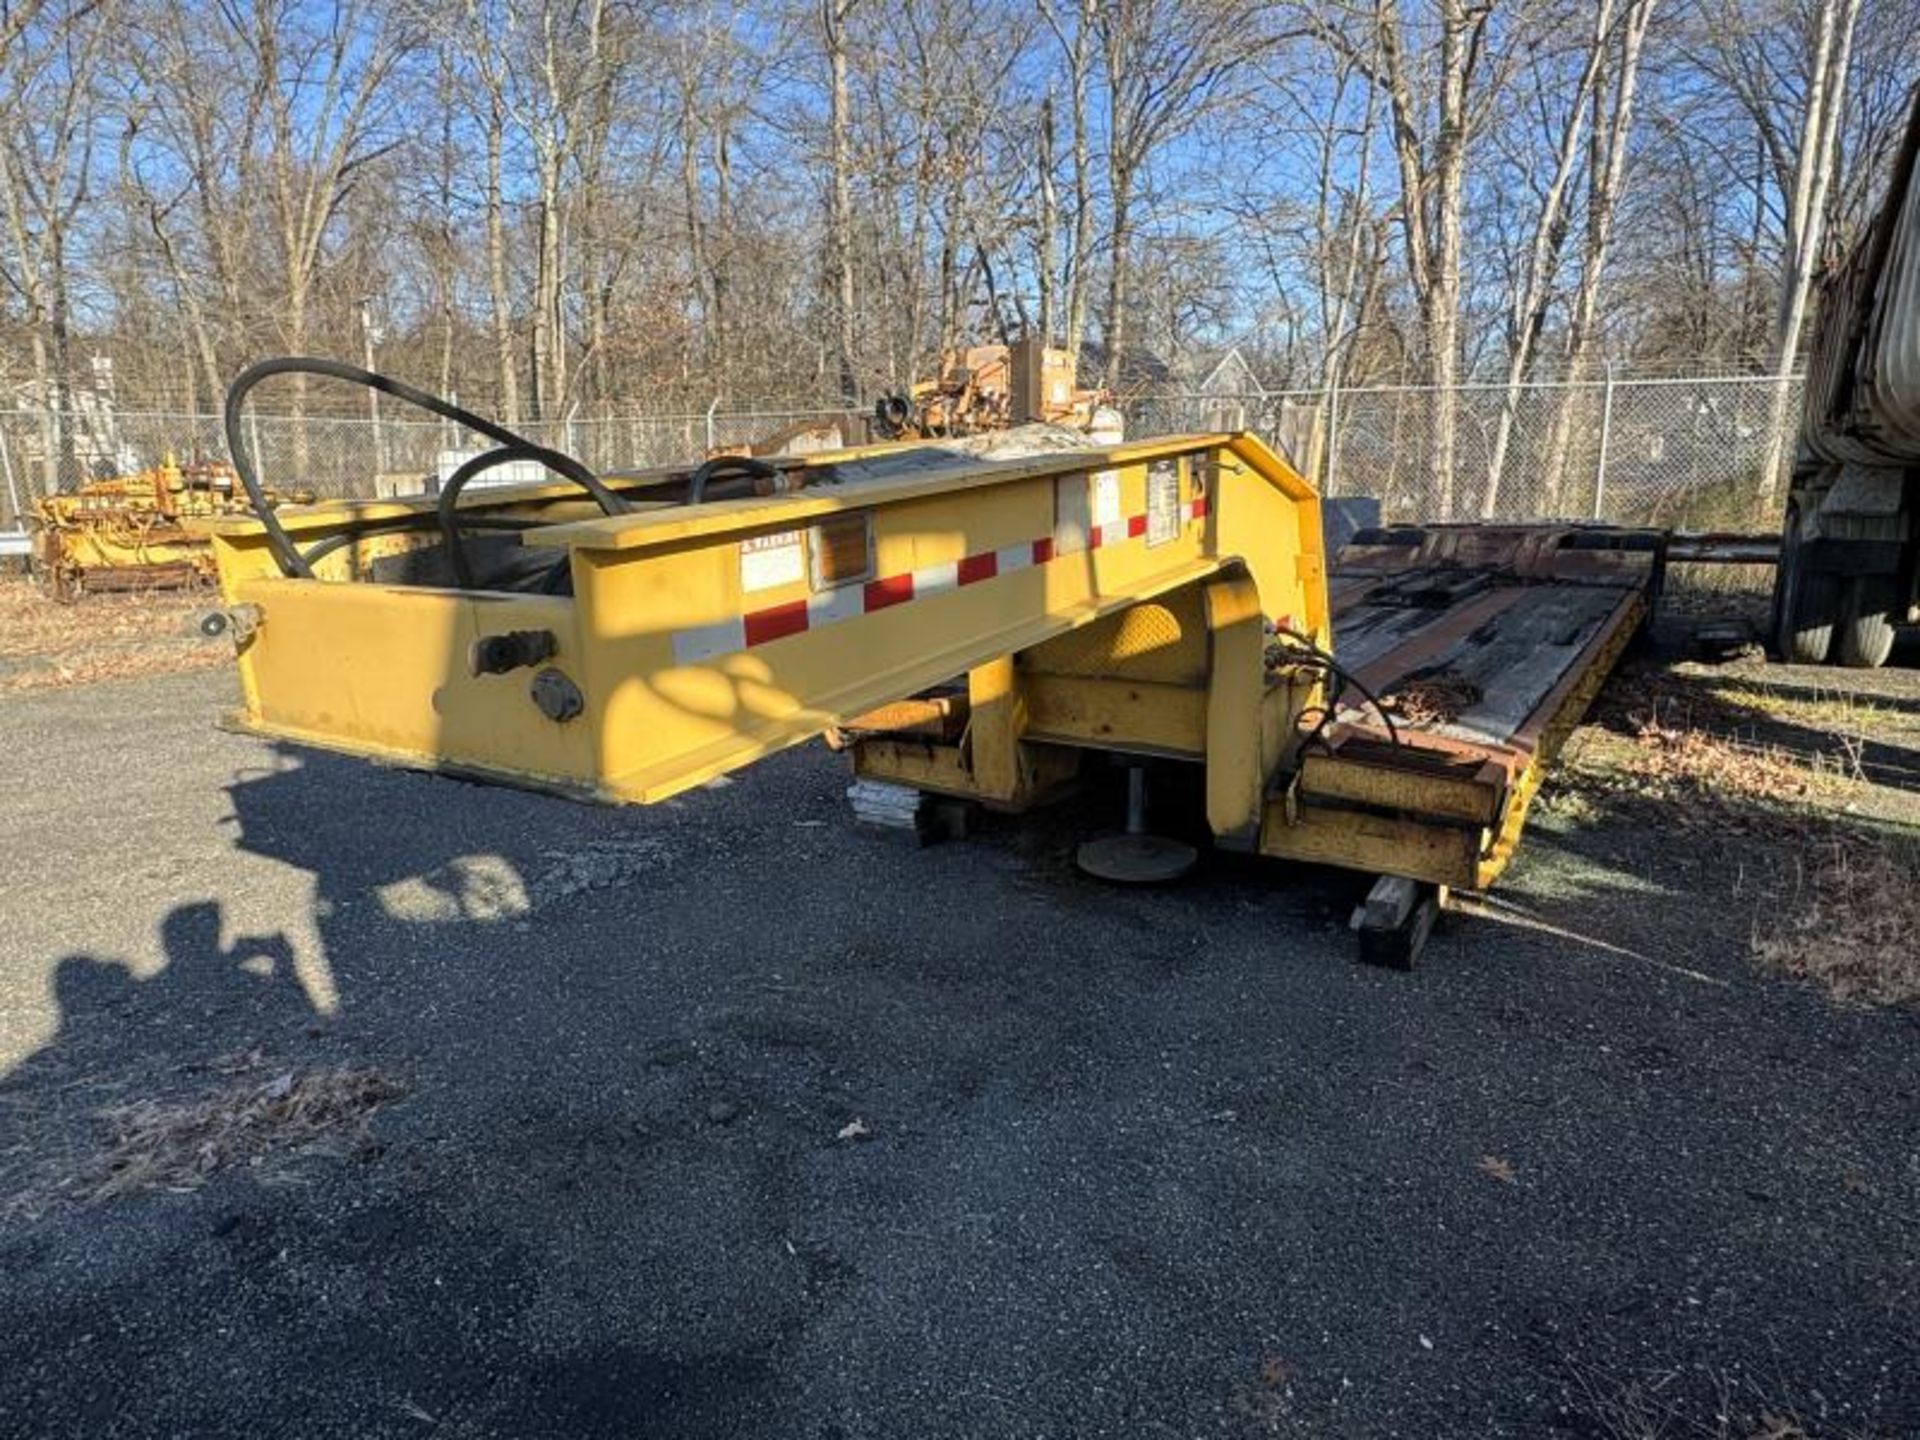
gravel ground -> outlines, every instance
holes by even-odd
[[[924,852],[847,825],[838,760],[811,748],[652,811],[609,812],[277,748],[209,729],[233,682],[211,672],[0,699],[7,867],[0,973],[0,1432],[9,1435],[779,1436],[1757,1435],[1769,1414],[1817,1435],[1920,1434],[1920,1023],[1911,1011],[1848,1009],[1754,968],[1748,947],[1768,898],[1736,848],[1601,815],[1543,814],[1492,916],[1450,916],[1413,975],[1356,967],[1344,924],[1353,878],[1217,859],[1179,889],[1123,893],[1077,877],[1068,857],[1104,801]],[[72,1188],[99,1160],[104,1107],[203,1088],[248,1053],[253,1067],[375,1066],[407,1090],[348,1145],[219,1170],[202,1185],[86,1204]]]

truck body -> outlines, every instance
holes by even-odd
[[[1808,366],[1801,426],[1784,522],[1774,599],[1774,637],[1780,656],[1789,662],[1875,667],[1888,660],[1898,626],[1920,619],[1920,183],[1920,97],[1916,97],[1880,208],[1849,256],[1824,280]]]

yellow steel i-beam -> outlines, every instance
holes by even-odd
[[[694,505],[646,504],[635,514],[555,524],[522,532],[522,544],[550,549],[571,573],[571,597],[281,578],[256,526],[222,526],[216,542],[226,600],[252,616],[241,651],[245,729],[412,763],[435,765],[616,801],[655,802],[893,700],[968,675],[973,781],[1017,793],[1023,708],[1006,659],[1129,607],[1225,576],[1241,580],[1216,603],[1215,640],[1248,659],[1262,618],[1328,636],[1317,499],[1307,484],[1263,444],[1246,435],[1189,437],[996,461],[938,445],[809,457],[789,493]],[[375,510],[386,525],[405,523],[409,509],[324,506],[282,518],[301,545],[339,535]],[[539,517],[564,492],[540,487],[469,497],[463,508]],[[539,637],[526,664],[490,668],[477,660],[521,634]],[[1247,802],[1237,795],[1221,813],[1242,816]],[[1262,750],[1257,721],[1241,742]]]

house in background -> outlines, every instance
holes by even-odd
[[[1185,382],[1182,387],[1193,399],[1205,417],[1204,429],[1224,431],[1239,430],[1259,423],[1258,417],[1268,393],[1239,347],[1235,344],[1221,350],[1198,352],[1182,366]]]
[[[1301,474],[1318,480],[1324,444],[1323,408],[1317,395],[1291,394],[1271,389],[1262,383],[1240,346],[1232,345],[1223,349],[1196,353],[1183,368],[1190,378],[1185,385],[1198,428],[1208,431],[1254,430],[1282,453]]]

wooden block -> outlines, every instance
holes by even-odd
[[[1364,962],[1404,970],[1412,969],[1429,936],[1439,913],[1443,892],[1441,887],[1396,876],[1381,876],[1365,901],[1354,913],[1351,927],[1359,935],[1359,958]]]

